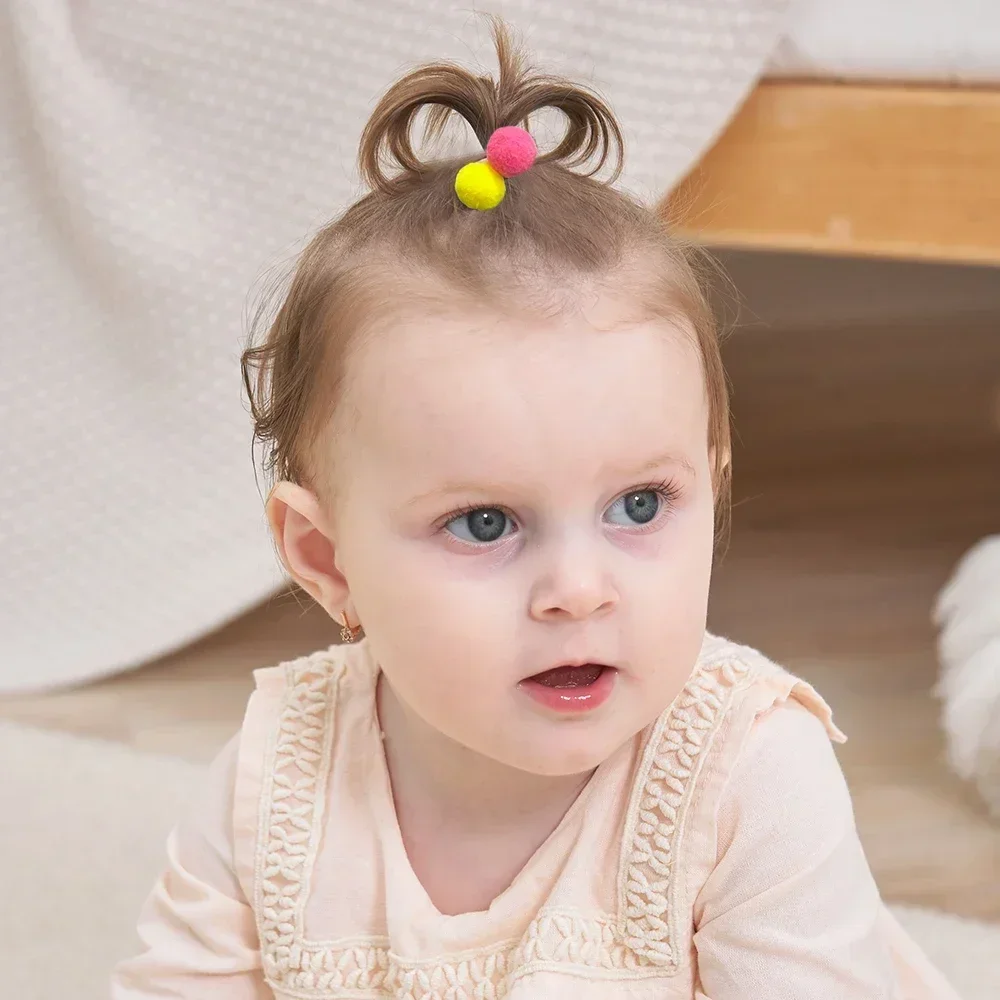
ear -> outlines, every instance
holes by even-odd
[[[282,561],[290,576],[319,604],[334,618],[344,609],[349,593],[347,582],[335,564],[335,548],[329,521],[316,495],[299,485],[284,481],[276,485],[268,498],[267,507],[268,521]]]

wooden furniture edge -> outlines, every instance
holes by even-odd
[[[713,246],[1000,264],[1000,89],[788,80],[766,80],[760,83],[712,148],[660,206],[682,236]]]

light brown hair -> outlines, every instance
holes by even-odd
[[[266,476],[318,487],[314,445],[330,422],[343,391],[348,357],[376,311],[411,306],[430,286],[445,294],[508,308],[511,302],[540,302],[548,291],[554,301],[576,282],[624,289],[646,315],[683,321],[696,342],[704,373],[709,409],[709,446],[713,449],[716,507],[721,523],[728,514],[730,437],[728,394],[716,326],[689,249],[674,241],[658,215],[611,185],[622,167],[622,132],[610,109],[597,94],[563,79],[539,74],[527,65],[501,21],[492,22],[499,70],[496,80],[444,62],[414,70],[392,86],[377,105],[361,137],[358,165],[371,192],[318,232],[298,259],[288,292],[268,329],[242,355],[242,369]],[[456,170],[469,158],[423,161],[414,149],[412,135],[419,112],[426,111],[428,134],[434,138],[454,112],[467,122],[483,147],[496,127],[526,124],[543,109],[557,109],[568,121],[564,137],[527,172],[509,181],[504,201],[488,212],[464,208],[453,188]],[[595,179],[602,167],[609,176]]]

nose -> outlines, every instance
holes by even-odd
[[[619,596],[609,569],[601,557],[598,544],[577,540],[573,542],[565,541],[546,555],[545,564],[530,594],[530,616],[537,621],[580,621],[609,611],[617,605]]]

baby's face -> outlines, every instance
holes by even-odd
[[[599,763],[663,711],[687,680],[703,639],[713,546],[713,496],[707,440],[707,405],[697,351],[690,337],[662,322],[613,327],[595,313],[602,328],[580,317],[539,321],[537,327],[484,315],[411,319],[374,338],[355,360],[351,372],[352,429],[338,467],[337,559],[371,648],[396,696],[428,724],[460,744],[519,769],[550,775],[581,773]]]

